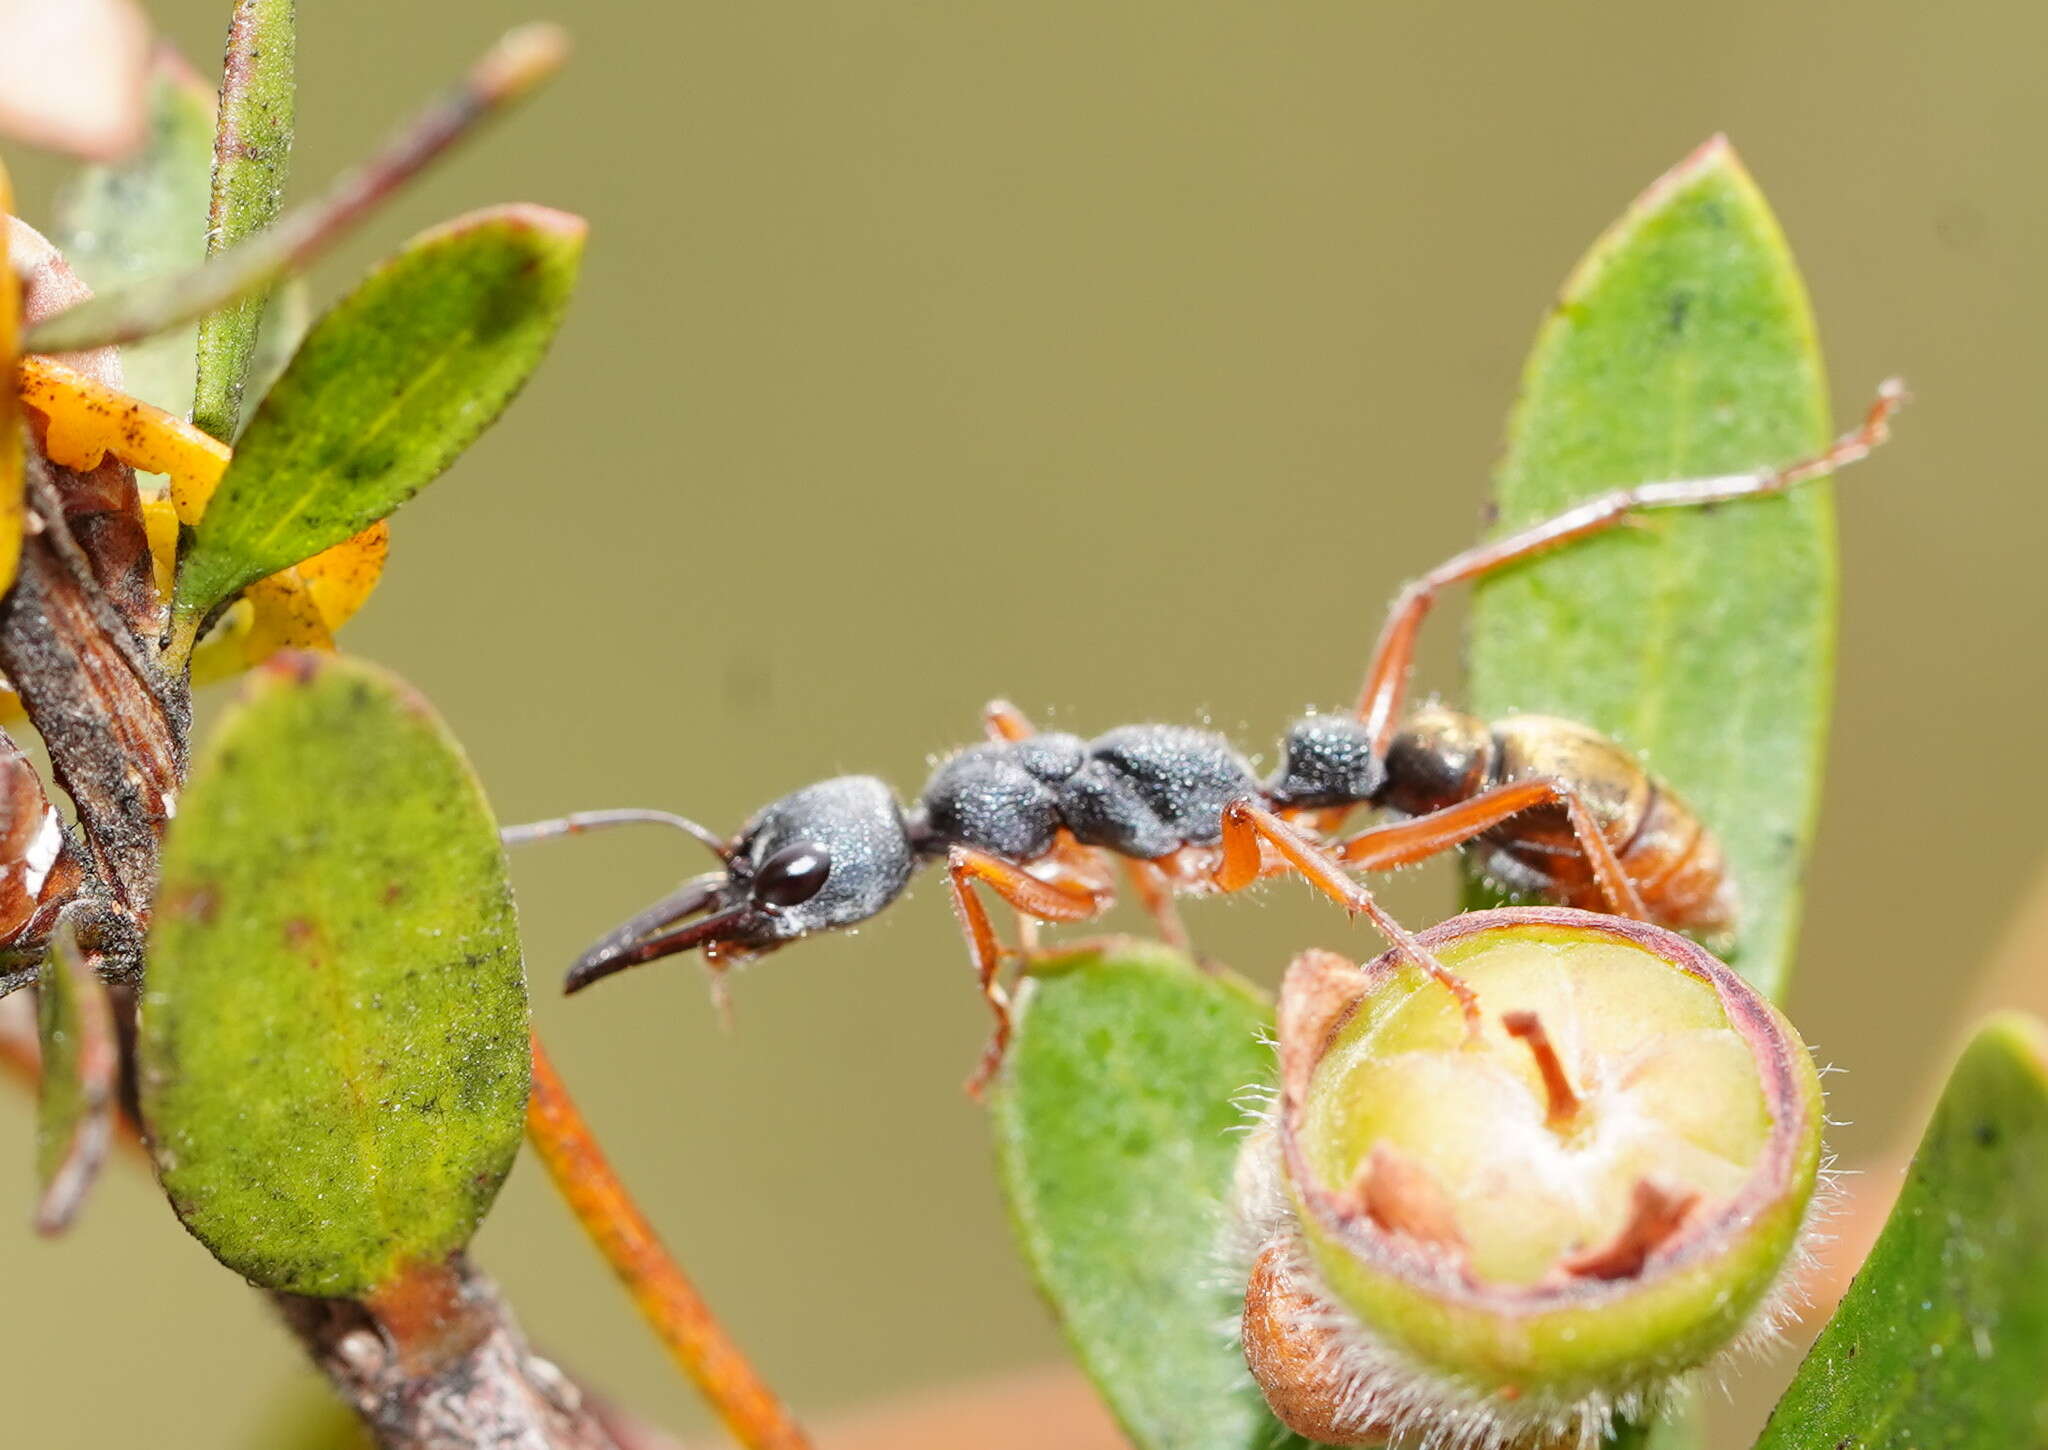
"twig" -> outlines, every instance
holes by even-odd
[[[464,1262],[451,1265],[448,1321],[415,1328],[377,1321],[364,1307],[345,1301],[271,1294],[275,1307],[344,1400],[361,1415],[389,1450],[643,1450],[650,1449],[615,1431],[616,1413],[582,1391],[552,1363],[534,1354],[493,1285]],[[0,1021],[0,1071],[34,1092],[41,1074],[35,1040]],[[124,1110],[117,1118],[116,1141],[141,1159],[148,1155],[140,1127]],[[454,1347],[423,1359],[420,1342]]]
[[[63,1233],[74,1222],[100,1172],[113,1131],[120,1076],[119,1046],[107,989],[94,976],[78,946],[75,924],[61,924],[48,952],[38,991],[45,1056],[38,1135],[64,1132],[63,1143],[45,1142],[38,1161],[43,1190],[35,1215],[35,1227],[44,1237]]]
[[[284,217],[276,225],[192,270],[105,294],[53,316],[31,329],[21,345],[24,352],[64,352],[135,341],[193,320],[270,285],[288,273],[302,269],[380,203],[484,120],[504,110],[554,73],[566,58],[567,40],[558,28],[545,24],[522,27],[501,39],[450,93],[429,106],[370,160],[335,183],[325,197]]]
[[[206,252],[211,257],[271,228],[281,208],[294,136],[296,55],[295,0],[238,0],[229,30],[219,94]],[[201,319],[192,418],[198,427],[226,443],[233,440],[269,294],[259,290]]]
[[[619,1450],[574,1383],[551,1363],[534,1354],[494,1286],[459,1258],[449,1268],[444,1318],[425,1330],[433,1352],[423,1355],[361,1305],[345,1300],[309,1299],[281,1293],[269,1296],[343,1399],[359,1413],[386,1450]]]
[[[750,1450],[810,1450],[812,1441],[721,1326],[691,1280],[675,1262],[614,1171],[536,1036],[533,1041],[533,1083],[528,1112],[528,1136],[574,1216],[629,1292],[637,1308],[736,1439]]]
[[[41,1075],[40,1052],[32,1032],[16,1030],[14,1022],[6,1020],[6,1009],[0,1009],[0,1075],[12,1076],[19,1086],[32,1095],[38,1091]],[[146,1162],[148,1153],[140,1125],[125,1106],[117,1104],[114,1122],[113,1142],[140,1162]]]
[[[0,666],[47,744],[56,779],[73,801],[92,864],[120,906],[139,924],[148,918],[162,833],[172,813],[179,780],[188,705],[106,597],[67,523],[62,506],[40,457],[26,459],[28,527],[16,583],[0,602]],[[133,975],[138,942],[120,944],[112,952],[115,975]]]

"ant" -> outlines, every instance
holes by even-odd
[[[505,829],[508,845],[634,822],[666,824],[696,837],[718,858],[718,869],[696,876],[595,943],[567,972],[571,994],[624,968],[699,949],[722,999],[723,971],[813,933],[867,921],[896,899],[919,867],[941,858],[995,1028],[967,1089],[977,1098],[1001,1063],[1011,1034],[1010,998],[999,977],[1005,952],[976,888],[985,887],[1018,912],[1027,937],[1034,923],[1095,919],[1113,904],[1117,860],[1167,941],[1187,944],[1172,901],[1179,892],[1234,892],[1266,877],[1294,870],[1353,915],[1366,914],[1401,954],[1453,992],[1471,1025],[1478,1011],[1473,992],[1386,913],[1353,874],[1395,869],[1461,846],[1480,850],[1484,869],[1505,888],[1714,937],[1733,930],[1737,903],[1720,846],[1688,806],[1612,741],[1577,723],[1522,714],[1492,724],[1431,703],[1400,721],[1419,629],[1439,592],[1662,507],[1696,507],[1779,493],[1863,458],[1884,441],[1904,389],[1888,381],[1860,425],[1822,454],[1777,469],[1616,489],[1500,539],[1462,552],[1405,586],[1392,605],[1353,714],[1309,714],[1287,732],[1282,767],[1264,783],[1222,735],[1176,725],[1125,725],[1093,739],[1036,731],[1015,707],[998,700],[983,715],[989,740],[944,759],[908,811],[879,778],[848,775],[803,788],[763,808],[731,840],[667,811],[593,811]],[[1397,819],[1338,839],[1345,816],[1359,805],[1384,809]]]

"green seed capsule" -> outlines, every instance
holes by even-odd
[[[1781,1014],[1729,969],[1692,942],[1651,925],[1577,911],[1535,908],[1469,914],[1424,933],[1421,942],[1478,994],[1482,1020],[1474,1033],[1452,996],[1392,952],[1362,969],[1326,953],[1308,953],[1290,968],[1280,1002],[1281,1093],[1275,1117],[1246,1149],[1239,1194],[1251,1277],[1243,1326],[1247,1359],[1278,1415],[1300,1434],[1327,1444],[1376,1444],[1402,1434],[1435,1434],[1433,1443],[1503,1450],[1591,1443],[1616,1414],[1650,1410],[1680,1377],[1772,1325],[1811,1206],[1821,1153],[1821,1089],[1806,1049]]]

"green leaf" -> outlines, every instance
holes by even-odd
[[[1470,702],[1489,719],[1518,711],[1560,715],[1602,730],[1633,751],[1695,808],[1724,845],[1740,895],[1741,927],[1728,961],[1767,994],[1782,995],[1796,935],[1799,877],[1813,827],[1831,688],[1835,577],[1829,485],[1708,510],[1671,512],[1556,551],[1486,582],[1476,593],[1470,632]],[[1530,356],[1495,494],[1503,529],[1520,526],[1616,485],[1739,471],[1793,460],[1824,448],[1830,430],[1822,369],[1806,294],[1773,216],[1732,150],[1717,138],[1655,184],[1596,245],[1569,279]]]
[[[1250,989],[1234,979],[1205,974],[1177,952],[1152,944],[1120,939],[1063,959],[1062,970],[1026,981],[1016,1036],[991,1102],[1000,1176],[1024,1255],[1080,1361],[1139,1450],[1263,1450],[1288,1438],[1271,1416],[1226,1331],[1242,1306],[1243,1284],[1230,1285],[1223,1272],[1224,1207],[1246,1119],[1239,1102],[1247,1088],[1271,1080],[1270,1011]]]
[[[471,214],[420,236],[381,266],[315,323],[285,371],[260,404],[180,563],[174,603],[174,628],[189,635],[209,613],[251,583],[321,552],[389,514],[447,467],[498,415],[537,366],[555,332],[577,276],[586,229],[580,218],[536,206],[514,205]]]
[[[525,987],[510,889],[492,815],[459,747],[426,704],[381,670],[333,657],[280,656],[218,727],[198,761],[166,845],[140,1027],[143,1105],[164,1186],[185,1225],[225,1263],[262,1286],[321,1296],[361,1296],[465,1245],[487,1210],[519,1147],[530,1062]]]
[[[39,1196],[35,1227],[45,1235],[60,1233],[72,1223],[104,1161],[111,1134],[119,1052],[105,990],[84,961],[69,922],[60,927],[38,974],[37,1006],[41,1065],[37,1123]]]
[[[213,148],[207,252],[209,257],[269,228],[281,212],[294,131],[296,23],[295,0],[238,0],[229,30],[218,109],[218,129]],[[259,289],[207,315],[199,322],[193,422],[222,441],[232,441],[240,418],[243,393],[256,358],[258,335],[269,294]]]
[[[121,288],[149,277],[187,270],[205,257],[215,98],[182,61],[167,51],[159,51],[151,80],[148,135],[142,149],[119,164],[83,168],[56,200],[53,240],[82,280],[97,292]],[[182,417],[189,412],[193,394],[196,329],[185,327],[122,348],[126,391]]]
[[[1946,1086],[1888,1222],[1856,1280],[1771,1417],[1758,1450],[1802,1450],[1816,1445],[1846,1450],[1998,1450],[2048,1444],[2048,1034],[2036,1019],[2009,1014],[1990,1019],[1967,1048]]]

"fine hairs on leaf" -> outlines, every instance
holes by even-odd
[[[529,1061],[525,982],[509,885],[491,811],[458,745],[419,699],[384,673],[351,661],[284,655],[261,673],[200,754],[166,851],[139,1027],[143,1110],[165,1188],[189,1228],[227,1265],[265,1287],[316,1296],[361,1296],[463,1247],[489,1207],[520,1143]]]

